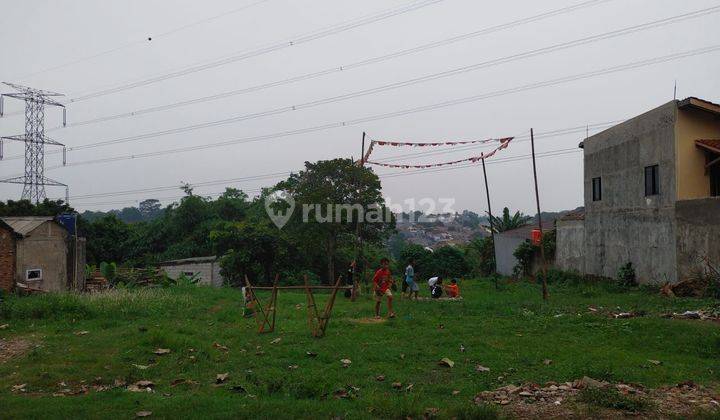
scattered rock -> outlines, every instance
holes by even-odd
[[[131,392],[146,392],[150,393],[154,392],[155,384],[151,381],[146,380],[142,380],[128,386],[127,390]]]

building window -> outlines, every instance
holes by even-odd
[[[660,194],[659,182],[660,184],[659,175],[659,165],[654,165],[645,167],[645,196],[652,196]]]
[[[602,185],[600,176],[592,179],[592,200],[595,201],[601,201],[602,199]]]
[[[30,270],[26,270],[26,279],[27,281],[34,280],[42,280],[42,269],[28,269]]]
[[[711,197],[716,197],[720,196],[720,162],[710,167]]]

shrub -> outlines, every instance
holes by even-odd
[[[531,274],[533,261],[537,247],[533,245],[528,240],[520,244],[513,254],[519,263],[514,267],[513,272],[515,277],[527,276]]]
[[[638,285],[636,277],[636,274],[631,262],[629,262],[621,267],[618,271],[617,278],[618,285],[622,287],[635,287]]]

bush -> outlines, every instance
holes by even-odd
[[[575,272],[570,272],[564,271],[554,268],[549,268],[547,272],[547,283],[550,284],[577,285],[579,285],[585,282],[585,278],[582,274]]]
[[[636,274],[631,262],[629,262],[621,267],[618,271],[617,278],[618,285],[622,287],[635,287],[638,285],[636,277]]]
[[[513,270],[513,275],[516,277],[527,276],[532,274],[532,269],[533,261],[536,251],[538,248],[528,241],[521,243],[513,253],[518,262],[518,263]]]

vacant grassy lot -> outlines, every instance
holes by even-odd
[[[701,309],[711,302],[687,299],[669,299],[640,292],[613,292],[599,285],[552,286],[550,303],[543,304],[537,286],[528,284],[503,285],[498,292],[488,280],[464,281],[462,302],[397,302],[398,318],[379,323],[363,322],[372,316],[372,302],[364,298],[353,304],[340,296],[325,339],[313,339],[306,324],[305,295],[288,292],[280,294],[277,332],[258,336],[253,319],[243,318],[240,291],[189,287],[111,292],[92,296],[48,295],[25,298],[8,297],[0,308],[0,344],[0,405],[3,418],[58,417],[132,418],[140,411],[152,411],[152,417],[196,417],[211,418],[280,417],[317,418],[420,417],[431,407],[441,418],[491,418],[504,412],[494,404],[477,406],[472,400],[479,392],[527,382],[570,381],[587,376],[600,380],[640,384],[652,388],[691,380],[710,387],[720,382],[720,325],[713,322],[663,319],[662,312]],[[130,392],[126,387],[142,379],[154,382],[154,392]],[[608,314],[622,311],[645,311],[646,316],[616,320]],[[445,356],[454,362],[453,368],[437,365]],[[216,374],[229,373],[223,384],[216,384]],[[170,349],[170,354],[154,355],[157,348]],[[491,371],[477,372],[476,365],[487,367]],[[351,359],[350,367],[343,367],[342,359]]]

